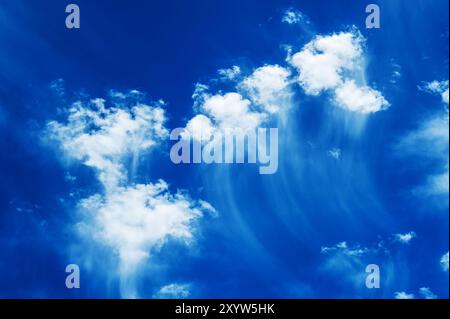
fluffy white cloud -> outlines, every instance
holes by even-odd
[[[377,91],[365,85],[362,81],[364,70],[364,52],[363,47],[365,40],[359,32],[355,30],[351,32],[343,32],[326,36],[318,36],[310,42],[305,45],[301,51],[294,54],[288,59],[291,65],[295,67],[299,72],[298,81],[300,85],[304,90],[306,94],[313,95],[318,95],[325,91],[329,91],[334,95],[335,103],[339,106],[352,112],[369,113],[377,112],[387,108],[389,104],[379,91]]]
[[[236,84],[235,92],[212,94],[209,93],[209,87],[201,84],[197,84],[193,97],[194,101],[194,109],[197,114],[187,122],[185,129],[196,139],[207,140],[210,135],[217,131],[224,133],[226,129],[240,129],[244,132],[254,130],[262,124],[274,118],[279,113],[289,108],[292,94],[290,89],[289,70],[278,65],[266,65],[259,68]],[[218,72],[225,75],[230,72],[235,73],[236,70],[222,70]]]
[[[260,125],[264,118],[264,114],[257,112],[250,110],[251,102],[238,93],[232,92],[221,95],[220,94],[206,97],[206,98],[202,107],[203,112],[208,115],[222,128],[231,128],[254,129]]]
[[[193,136],[195,140],[202,141],[208,141],[217,129],[213,125],[210,118],[202,114],[198,114],[189,121],[186,126],[186,130],[189,132],[190,136]]]
[[[373,113],[385,109],[389,107],[389,103],[385,99],[382,94],[378,91],[366,86],[357,86],[354,80],[348,80],[341,85],[336,88],[335,93],[335,100],[338,106],[353,112],[369,113]]]
[[[288,90],[290,71],[278,65],[266,65],[255,70],[253,74],[242,81],[242,86],[248,93],[251,100],[263,107],[263,111],[273,114],[279,112],[281,107],[287,104],[287,102],[291,96],[289,88]]]
[[[83,231],[87,231],[100,241],[114,250],[119,255],[121,271],[127,273],[134,271],[136,267],[150,256],[151,251],[159,248],[169,239],[178,239],[187,242],[193,238],[193,229],[192,224],[194,220],[202,215],[202,211],[197,204],[188,197],[180,193],[173,195],[168,191],[168,186],[163,180],[155,184],[137,185],[126,187],[120,187],[113,192],[102,195],[97,194],[81,201],[80,205],[91,215],[87,223],[79,224]]]
[[[59,141],[64,152],[73,159],[81,161],[88,166],[94,168],[98,171],[100,180],[107,188],[119,186],[126,178],[126,171],[123,166],[123,159],[137,152],[147,150],[168,134],[164,126],[165,117],[164,112],[160,105],[154,107],[143,104],[138,104],[128,109],[117,105],[106,108],[104,99],[95,99],[89,103],[77,102],[70,108],[67,123],[63,124],[55,121],[49,122],[48,127],[52,137]]]
[[[72,159],[80,161],[85,165],[94,169],[98,174],[99,180],[104,188],[103,192],[80,201],[79,206],[84,212],[85,219],[78,224],[79,231],[89,238],[93,238],[113,251],[118,258],[120,274],[125,277],[133,274],[148,257],[170,239],[180,240],[187,243],[192,240],[194,229],[194,221],[207,211],[215,212],[211,205],[202,201],[194,201],[187,195],[179,191],[174,194],[170,193],[167,183],[162,180],[148,184],[135,184],[130,175],[130,170],[134,170],[140,154],[154,147],[169,134],[164,126],[165,116],[161,101],[152,106],[136,102],[135,95],[114,92],[111,96],[113,100],[112,105],[107,106],[105,100],[97,99],[88,103],[77,102],[68,111],[67,121],[59,122],[53,121],[48,123],[48,129],[52,138],[58,141],[65,155]],[[124,287],[128,296],[137,296],[134,287]]]
[[[401,234],[395,234],[394,237],[396,241],[404,244],[408,244],[412,239],[416,237],[416,233],[414,232],[407,232],[409,233]]]
[[[449,271],[449,252],[448,252],[442,256],[440,260],[440,262],[441,266],[444,271]]]
[[[427,287],[423,287],[419,289],[419,293],[424,297],[422,298],[429,299],[435,299],[438,297],[430,290],[431,289]]]
[[[304,46],[300,52],[296,53],[290,58],[290,62],[299,72],[298,81],[307,94],[317,95],[324,90],[335,88],[343,82],[343,72],[353,71],[360,64],[362,55],[362,46],[363,38],[359,33],[343,32],[338,34],[334,34],[330,36],[318,36],[313,40]]]
[[[415,298],[414,294],[409,294],[405,292],[395,292],[394,296],[396,300],[397,299],[413,299]]]
[[[153,298],[158,299],[184,299],[189,297],[190,295],[190,285],[186,284],[168,284],[170,285],[163,286],[158,292],[153,295]]]

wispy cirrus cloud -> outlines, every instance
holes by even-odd
[[[449,146],[449,127],[448,104],[448,81],[433,81],[419,86],[419,89],[426,92],[440,95],[446,109],[442,110],[437,109],[434,115],[422,121],[417,129],[406,134],[399,142],[396,147],[397,152],[402,156],[415,156],[434,161],[439,162],[439,165],[433,165],[436,167],[434,172],[430,172],[424,185],[418,186],[415,190],[416,194],[428,196],[431,195],[437,195],[448,194],[449,190],[449,160],[448,156]]]

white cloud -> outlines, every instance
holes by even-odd
[[[448,252],[442,256],[440,260],[440,262],[441,266],[444,271],[449,271],[449,252]]]
[[[296,9],[292,8],[286,10],[282,18],[282,22],[289,24],[297,24],[301,22],[309,23],[308,19],[306,17],[303,13]]]
[[[444,195],[449,193],[449,160],[448,156],[449,148],[449,122],[448,109],[442,110],[431,117],[423,121],[417,129],[409,133],[401,139],[397,146],[397,150],[401,152],[401,155],[413,155],[436,161],[435,170],[429,174],[425,183],[414,190],[416,194],[429,196],[430,195]],[[446,102],[444,95],[448,93],[448,81],[434,81],[422,84],[419,89],[429,93],[442,95],[443,101]]]
[[[195,140],[202,141],[209,141],[211,137],[214,133],[216,129],[213,125],[210,118],[202,114],[198,114],[189,121],[186,126],[186,130],[189,132],[190,136],[193,136]]]
[[[112,192],[102,195],[97,194],[81,201],[80,206],[91,215],[88,221],[80,224],[81,230],[94,234],[94,238],[113,249],[119,257],[121,270],[124,273],[132,272],[144,261],[150,256],[151,251],[159,248],[168,240],[172,238],[189,242],[193,236],[193,221],[203,215],[198,205],[186,196],[180,193],[173,195],[168,191],[168,186],[163,180],[155,184],[139,185],[118,188]]]
[[[263,107],[263,111],[273,114],[279,112],[282,106],[288,104],[287,102],[291,96],[289,88],[288,90],[290,71],[278,65],[266,65],[255,70],[253,74],[242,81],[242,86],[248,93],[251,100]]]
[[[253,73],[246,77],[236,84],[235,92],[231,92],[214,94],[210,94],[208,86],[201,84],[197,84],[193,97],[194,101],[194,109],[197,114],[186,123],[186,130],[198,140],[202,134],[201,140],[207,140],[210,135],[218,130],[223,133],[226,129],[241,129],[243,132],[248,131],[252,131],[264,123],[274,118],[279,113],[289,108],[292,94],[290,88],[290,80],[289,82],[290,71],[278,65],[265,65],[265,66],[255,69]]]
[[[431,289],[427,287],[423,287],[419,289],[419,293],[426,299],[435,299],[438,297],[430,290]]]
[[[290,62],[299,72],[299,76],[298,81],[307,94],[317,95],[327,89],[333,89],[343,82],[342,76],[345,71],[352,71],[357,68],[362,56],[362,43],[364,40],[359,33],[349,32],[343,32],[329,36],[318,36],[313,40],[304,46],[302,50],[291,57]]]
[[[64,96],[65,92],[65,83],[63,79],[59,78],[60,79],[55,80],[50,83],[49,88],[53,91],[59,96]]]
[[[137,152],[147,150],[168,134],[164,126],[165,117],[163,109],[159,105],[154,107],[142,104],[136,105],[128,109],[117,106],[105,108],[105,99],[96,99],[87,104],[80,102],[74,103],[69,112],[67,123],[63,124],[53,121],[48,124],[50,135],[59,141],[64,152],[70,157],[76,160],[82,161],[85,165],[96,169],[99,174],[100,181],[107,187],[115,187],[121,184],[126,178],[125,170],[122,162],[124,158]]]
[[[402,76],[402,67],[398,64],[396,63],[392,60],[391,62],[392,70],[393,68],[392,73],[390,81],[390,83],[394,84],[398,82],[398,81]]]
[[[415,298],[414,294],[409,294],[405,292],[395,292],[394,297],[395,295],[395,299],[413,299]]]
[[[354,30],[350,32],[343,32],[326,36],[318,36],[304,46],[302,50],[289,57],[287,61],[299,71],[298,81],[300,85],[304,90],[306,94],[313,95],[318,95],[324,91],[328,91],[332,93],[337,105],[352,112],[367,113],[374,113],[388,108],[389,104],[379,91],[373,89],[364,84],[362,80],[364,71],[364,52],[363,48],[365,40],[358,31]]]
[[[240,67],[235,65],[230,68],[224,69],[219,69],[218,72],[222,79],[227,80],[234,80],[241,74],[241,70]]]
[[[341,149],[337,148],[333,148],[329,150],[328,149],[327,155],[337,160],[339,160],[341,156],[342,152],[341,153]]]
[[[355,257],[359,257],[368,254],[370,251],[370,249],[356,245],[352,247],[348,246],[347,242],[344,241],[339,243],[334,246],[330,247],[321,247],[321,252],[324,254],[342,254],[348,256]]]
[[[435,94],[439,94],[441,97],[443,102],[448,106],[449,102],[449,81],[439,81],[435,80],[431,82],[425,82],[420,86],[419,87],[420,90],[431,93]]]
[[[158,292],[153,295],[153,298],[158,299],[184,299],[189,297],[190,295],[190,285],[186,284],[168,284],[170,285],[163,286]]]
[[[252,102],[246,99],[239,93],[232,92],[221,95],[208,96],[205,100],[202,109],[204,113],[208,115],[222,128],[232,128],[253,129],[259,126],[262,122],[265,115],[258,112],[253,112],[250,108]]]
[[[130,176],[130,171],[135,169],[138,162],[139,154],[157,146],[162,139],[169,134],[164,126],[165,114],[161,101],[152,106],[137,102],[135,93],[114,94],[112,105],[107,105],[104,99],[95,99],[88,103],[77,102],[68,111],[68,120],[63,122],[52,121],[47,125],[51,137],[59,142],[65,155],[95,170],[104,189],[102,193],[96,194],[80,201],[79,205],[86,217],[77,225],[80,233],[110,248],[119,260],[119,272],[122,277],[130,276],[155,252],[170,239],[180,240],[186,243],[192,241],[194,230],[194,222],[205,212],[214,210],[211,205],[202,201],[194,201],[180,191],[174,194],[170,193],[167,183],[161,179],[156,183],[136,184]],[[123,287],[128,297],[136,297],[135,287]]]
[[[348,80],[341,85],[336,88],[335,93],[335,100],[338,106],[339,106],[350,111],[364,113],[372,113],[380,111],[385,109],[389,107],[389,103],[385,99],[382,94],[378,91],[366,86],[357,86],[354,80]]]
[[[394,237],[396,241],[404,244],[408,244],[412,239],[416,237],[416,233],[411,231],[412,232],[410,232],[403,234],[395,234]]]

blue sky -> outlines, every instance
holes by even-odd
[[[64,25],[66,3],[59,1],[3,0],[0,9],[0,297],[7,298],[363,298],[448,298],[448,256],[449,234],[448,211],[448,1],[376,1],[381,11],[381,29],[365,29],[367,1],[199,1],[76,1],[81,11],[81,28],[69,30]],[[174,165],[168,156],[172,144],[167,135],[171,129],[205,121],[216,131],[228,125],[238,126],[258,117],[258,126],[279,128],[279,167],[274,175],[260,175],[255,165]],[[365,288],[365,267],[370,264],[379,264],[381,276],[380,289]],[[66,289],[67,264],[80,265],[81,289]]]

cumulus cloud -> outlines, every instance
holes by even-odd
[[[264,118],[264,114],[252,111],[250,107],[252,102],[241,95],[241,94],[234,92],[233,92],[222,95],[220,94],[207,97],[202,107],[202,111],[213,119],[218,126],[222,128],[231,128],[254,129],[260,125]]]
[[[369,113],[373,113],[387,108],[389,104],[385,99],[380,92],[366,86],[357,86],[354,80],[348,80],[341,85],[336,88],[335,93],[335,100],[338,106],[353,112]]]
[[[95,239],[112,248],[119,258],[121,272],[126,273],[132,272],[145,260],[150,256],[151,251],[160,248],[168,239],[176,239],[188,242],[193,238],[193,229],[192,224],[194,220],[202,215],[202,211],[197,204],[188,197],[180,193],[173,195],[169,192],[167,184],[162,180],[154,184],[140,184],[127,187],[121,187],[105,195],[96,194],[80,202],[80,206],[90,214],[88,221],[79,224],[81,231],[93,234]]]
[[[223,132],[227,129],[241,129],[243,132],[248,131],[252,131],[264,123],[272,119],[281,112],[289,108],[292,94],[290,89],[289,70],[278,65],[265,65],[265,66],[255,69],[253,73],[243,78],[236,86],[234,92],[211,94],[208,86],[201,84],[197,84],[193,97],[194,101],[194,109],[197,114],[191,119],[187,123],[185,128],[195,139],[204,141],[209,139],[210,135],[217,131]]]
[[[440,260],[440,262],[441,266],[444,271],[449,271],[449,252],[448,252],[442,256]]]
[[[389,104],[380,92],[364,84],[362,80],[364,71],[364,45],[365,39],[358,31],[354,30],[349,32],[343,32],[326,36],[317,36],[303,47],[302,50],[289,57],[288,60],[292,66],[296,68],[299,73],[298,78],[298,82],[307,95],[318,95],[325,91],[330,92],[334,97],[335,104],[349,111],[363,113],[374,113],[388,108]]]
[[[54,121],[48,122],[48,131],[51,137],[59,143],[62,150],[66,156],[94,169],[104,190],[80,201],[79,206],[84,213],[85,219],[79,222],[78,227],[80,233],[110,248],[117,257],[121,276],[131,276],[148,257],[170,239],[190,242],[193,237],[194,227],[193,223],[206,211],[212,210],[212,206],[205,202],[192,200],[188,195],[180,191],[173,194],[169,191],[168,184],[161,179],[155,183],[143,184],[135,183],[129,172],[138,162],[139,154],[157,146],[163,138],[167,137],[168,133],[164,125],[166,119],[162,101],[149,105],[137,102],[130,95],[116,92],[112,96],[112,102],[109,106],[104,99],[95,99],[89,102],[78,101],[68,109],[68,119],[60,122]],[[126,287],[127,296],[135,296],[134,288]]]
[[[153,298],[158,299],[184,299],[189,297],[190,295],[190,285],[186,284],[170,284],[160,288],[160,290],[153,295]]]
[[[210,118],[202,114],[198,114],[187,122],[186,129],[189,133],[191,137],[192,136],[198,141],[209,141],[212,136],[216,130]]]
[[[412,239],[416,237],[416,233],[411,231],[412,232],[410,232],[403,234],[396,234],[394,235],[395,241],[396,241],[403,244],[408,244]]]
[[[409,294],[405,292],[395,292],[394,295],[395,299],[413,299],[415,298],[414,294]]]
[[[263,110],[270,114],[278,113],[281,107],[286,104],[286,102],[291,96],[291,92],[287,88],[289,85],[289,81],[290,71],[278,65],[266,65],[255,70],[253,74],[248,77],[242,82],[242,86],[248,93],[251,100],[258,105],[262,106]]]
[[[126,178],[126,170],[123,166],[123,161],[125,157],[148,149],[156,144],[162,138],[169,134],[164,127],[165,115],[160,105],[152,107],[144,104],[139,104],[127,109],[119,106],[105,107],[105,99],[95,99],[88,103],[76,102],[68,109],[68,118],[66,124],[55,121],[48,122],[49,131],[52,137],[60,142],[62,148],[66,155],[85,164],[85,165],[97,169],[100,181],[108,188],[112,188],[121,184]]]

